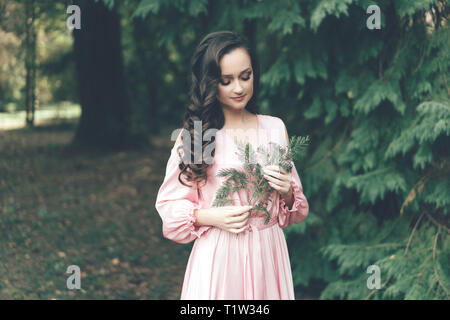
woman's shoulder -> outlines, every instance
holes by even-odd
[[[262,128],[262,134],[270,141],[275,142],[281,145],[285,145],[285,134],[286,128],[285,130],[285,125],[282,119],[278,117],[269,115],[263,115],[259,114],[261,120]]]
[[[258,115],[262,121],[266,128],[281,128],[284,130],[283,128],[284,124],[283,120],[280,118],[275,116],[260,114],[258,114]]]

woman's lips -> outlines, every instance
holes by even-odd
[[[238,102],[243,100],[245,96],[244,94],[243,96],[237,97],[233,98],[235,97],[230,98],[233,99],[234,101],[238,101]]]

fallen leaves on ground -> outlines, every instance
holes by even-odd
[[[180,245],[163,238],[161,230],[161,220],[154,206],[157,192],[162,181],[171,146],[169,139],[156,139],[153,148],[105,154],[85,152],[74,152],[66,148],[73,137],[74,127],[55,130],[47,128],[0,131],[0,260],[0,299],[179,299],[186,265],[191,245]],[[70,265],[79,265],[81,273],[81,290],[68,290],[66,282],[70,274],[65,272]]]

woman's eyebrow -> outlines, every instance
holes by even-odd
[[[247,71],[251,71],[251,68],[250,67],[246,69],[241,72],[240,75],[245,72]],[[232,77],[232,75],[222,75],[222,77]]]

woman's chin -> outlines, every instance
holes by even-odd
[[[230,105],[230,104],[226,106],[227,109],[231,111],[241,111],[245,109],[246,105],[247,104],[234,104]]]

